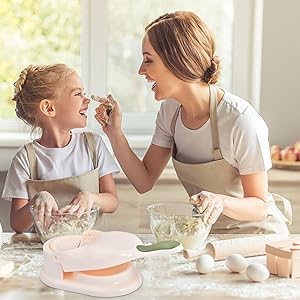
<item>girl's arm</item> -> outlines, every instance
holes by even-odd
[[[82,191],[77,194],[72,200],[70,204],[65,206],[58,211],[62,212],[66,212],[75,213],[79,216],[83,214],[86,211],[91,209],[93,205],[99,206],[102,213],[110,213],[114,212],[117,208],[119,203],[116,189],[114,181],[112,174],[108,174],[103,176],[99,179],[99,185],[100,193],[96,193],[87,191]]]
[[[33,207],[34,213],[40,222],[44,224],[49,224],[52,212],[58,211],[58,207],[56,202],[53,196],[49,192],[45,191],[41,191],[36,193],[33,198],[29,201],[26,199],[16,199],[16,198],[12,200],[11,211],[11,227],[17,232],[22,232],[27,230],[31,227],[33,223],[31,214],[30,209],[31,205]]]
[[[10,218],[10,225],[12,229],[16,232],[21,233],[28,230],[32,227],[33,223],[32,217],[29,209],[30,205],[29,201],[26,199],[13,198],[12,201],[11,205]]]
[[[94,203],[100,207],[101,212],[106,213],[111,213],[115,211],[118,208],[119,202],[117,193],[116,188],[112,174],[107,174],[109,175],[102,176],[99,180],[100,189],[100,193],[98,193],[94,194],[95,198]]]

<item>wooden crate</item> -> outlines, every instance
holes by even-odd
[[[296,238],[282,241],[266,243],[266,256],[267,260],[266,264],[268,269],[270,273],[281,277],[291,278],[295,278],[300,277],[300,238]]]

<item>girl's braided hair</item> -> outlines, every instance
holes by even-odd
[[[40,127],[37,111],[39,102],[44,99],[58,99],[61,93],[65,78],[75,71],[64,64],[55,64],[51,65],[30,65],[21,71],[17,80],[14,84],[14,95],[12,100],[16,102],[16,107],[15,109],[17,117],[24,121],[26,124],[31,125],[33,129]]]

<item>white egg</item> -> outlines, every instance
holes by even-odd
[[[213,269],[214,265],[214,261],[213,257],[207,254],[203,254],[205,255],[201,255],[196,261],[196,267],[197,271],[201,274],[205,274],[211,272]]]
[[[263,265],[258,263],[253,263],[248,266],[246,270],[246,274],[249,279],[255,282],[261,282],[268,279],[270,274],[268,269]]]
[[[229,255],[225,260],[225,266],[232,272],[239,273],[243,271],[247,268],[248,264],[248,263],[247,259],[243,256],[239,254],[231,254],[233,255]]]

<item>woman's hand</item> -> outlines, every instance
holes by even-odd
[[[101,124],[103,132],[108,135],[108,136],[115,133],[115,132],[119,132],[121,131],[121,127],[122,115],[120,106],[118,102],[114,100],[115,104],[114,108],[110,116],[109,122],[107,123],[103,122],[101,119],[101,113],[100,115],[101,110],[98,109],[98,106],[95,111],[97,113],[94,115],[95,119]]]
[[[190,203],[197,207],[197,208],[199,212],[204,214],[204,223],[210,224],[214,224],[222,213],[223,211],[223,199],[218,195],[210,192],[204,191],[203,191],[198,194],[194,195],[190,197]]]
[[[64,213],[66,212],[70,213],[74,213],[79,217],[81,217],[83,213],[88,212],[90,211],[93,205],[93,201],[90,192],[85,191],[83,192],[79,192],[72,200],[70,204],[65,206],[59,210],[60,213]]]
[[[30,202],[30,205],[33,206],[34,212],[34,213],[37,217],[40,223],[45,225],[43,226],[48,229],[51,223],[51,218],[52,212],[56,212],[58,211],[58,207],[56,202],[54,198],[49,192],[45,191],[41,191],[36,194],[35,195]]]

